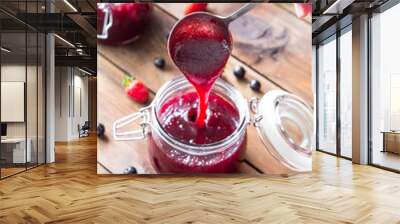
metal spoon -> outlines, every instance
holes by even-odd
[[[256,3],[248,3],[230,15],[225,17],[219,17],[227,24],[228,24],[246,13],[257,5]]]
[[[215,38],[221,41],[226,41],[227,45],[231,48],[231,35],[229,31],[228,25],[233,21],[246,13],[257,5],[257,3],[248,3],[230,15],[225,17],[211,14],[206,12],[200,12],[192,13],[184,17],[177,22],[173,27],[170,32],[168,40],[168,51],[170,56],[174,61],[174,52],[170,52],[173,50],[177,40],[182,40],[182,38],[193,38],[197,36],[195,32],[199,32],[203,38],[206,31],[209,39]],[[194,32],[191,36],[186,34],[190,32]],[[198,23],[200,20],[207,21],[207,22]],[[196,29],[196,31],[191,30]],[[212,21],[211,23],[208,21]]]

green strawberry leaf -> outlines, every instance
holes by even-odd
[[[126,73],[123,80],[122,79],[121,84],[124,88],[125,87],[129,86],[134,79],[134,77],[128,73]]]

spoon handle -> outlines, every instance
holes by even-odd
[[[248,3],[230,15],[226,17],[223,18],[223,19],[227,25],[228,24],[236,19],[246,13],[257,5],[257,3]]]

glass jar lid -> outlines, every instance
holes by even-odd
[[[312,109],[301,99],[295,95],[286,92],[281,90],[272,90],[265,94],[260,100],[254,98],[250,102],[250,107],[254,114],[253,123],[257,130],[262,141],[267,149],[272,155],[277,160],[289,168],[295,171],[311,171],[312,167],[312,159],[313,137],[314,130],[313,122]]]

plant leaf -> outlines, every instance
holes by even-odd
[[[126,73],[122,81],[121,80],[121,84],[124,88],[125,87],[129,86],[134,79],[134,77],[128,73]]]

